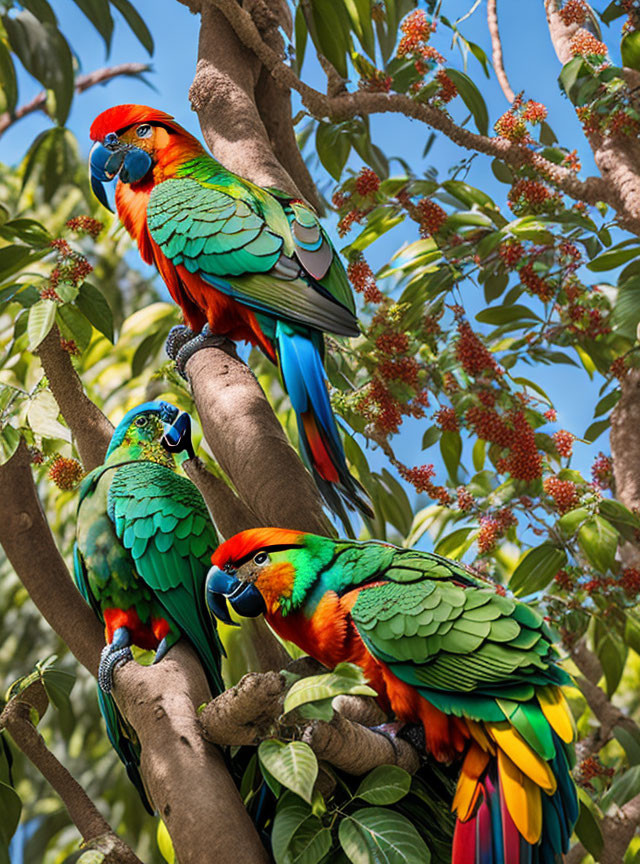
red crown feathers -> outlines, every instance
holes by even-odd
[[[241,561],[260,549],[268,549],[275,546],[282,547],[303,545],[305,533],[301,531],[273,528],[256,528],[243,531],[235,535],[219,546],[212,556],[213,565],[223,568],[228,564]]]
[[[160,123],[169,127],[177,132],[184,132],[182,127],[178,125],[170,114],[147,106],[134,104],[125,104],[110,108],[101,113],[93,122],[90,128],[90,139],[96,141],[102,141],[109,132],[117,132],[137,123]]]

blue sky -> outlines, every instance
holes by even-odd
[[[135,0],[135,4],[153,32],[156,48],[149,77],[155,91],[139,81],[126,78],[114,80],[106,86],[91,88],[75,100],[68,124],[88,153],[88,127],[95,116],[107,107],[124,102],[143,102],[171,112],[188,130],[199,136],[197,117],[191,110],[187,94],[196,66],[199,19],[175,0]],[[514,91],[526,90],[526,96],[542,102],[549,108],[549,122],[562,145],[578,149],[585,174],[595,172],[591,155],[572,107],[557,89],[557,77],[560,67],[548,37],[543,5],[535,0],[501,1],[499,7],[505,64]],[[439,134],[426,159],[421,156],[430,130],[418,122],[395,115],[372,117],[373,140],[388,154],[404,157],[418,172],[434,165],[441,179],[446,179],[449,168],[467,153]],[[112,52],[107,59],[102,41],[71,0],[55,0],[54,6],[64,32],[79,55],[80,71],[87,72],[103,65],[135,60],[147,61],[147,54],[117,13]],[[563,365],[522,370],[545,389],[557,407],[559,425],[581,435],[590,423],[600,381],[591,385],[583,370]],[[17,162],[35,135],[48,124],[45,118],[37,113],[20,121],[3,136],[0,157],[7,163]],[[399,457],[410,464],[439,460],[434,452],[420,453],[419,445],[427,420],[410,422],[397,442]],[[476,60],[471,57],[469,70],[480,85],[489,110],[491,126],[508,106],[493,74],[485,79]],[[371,264],[378,268],[405,241],[415,240],[414,226],[400,225],[375,244],[368,255]],[[476,158],[467,179],[504,203],[508,187],[495,180],[485,156]],[[481,2],[471,17],[460,26],[466,37],[479,44],[490,55],[485,2]],[[578,445],[574,465],[588,474],[590,463],[600,449],[609,449],[604,436],[594,445]],[[452,66],[461,67],[461,58],[457,48],[450,51],[450,31],[441,28],[433,40]],[[473,0],[443,0],[443,11],[452,21],[468,12]],[[484,304],[470,283],[463,288],[464,302],[472,313]],[[323,79],[316,66],[308,61],[302,74],[311,84],[322,87]],[[32,81],[21,75],[19,103],[24,103],[36,92]],[[458,99],[450,106],[455,119],[462,120],[467,113]],[[351,159],[350,164],[356,170],[361,167],[360,161]],[[374,455],[373,465],[384,464]],[[618,39],[605,36],[613,46]]]

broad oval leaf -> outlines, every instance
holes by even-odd
[[[368,807],[358,810],[341,820],[339,827],[339,839],[343,850],[353,864],[419,864],[427,864],[431,859],[430,851],[410,821],[399,813],[381,807]]]
[[[600,516],[596,516],[583,524],[578,531],[577,540],[582,551],[590,563],[599,571],[604,573],[613,566],[618,545],[619,534],[613,526],[607,520]]]
[[[260,761],[271,775],[284,786],[294,792],[311,805],[313,789],[318,773],[318,763],[315,755],[309,746],[303,742],[295,741],[287,743],[274,739],[262,741],[259,746],[258,753]]]
[[[285,793],[278,803],[276,815],[274,819],[271,837],[272,850],[276,864],[286,864],[288,849],[294,834],[307,819],[313,818],[310,806],[301,800],[298,796],[291,793]]]
[[[400,767],[392,765],[381,765],[369,772],[360,784],[354,796],[375,805],[385,805],[394,803],[408,794],[411,784],[411,775]]]
[[[27,327],[27,331],[29,343],[29,350],[34,351],[49,333],[54,324],[56,312],[56,303],[51,300],[45,299],[39,301],[30,308]]]
[[[478,131],[483,135],[487,135],[489,119],[487,108],[484,99],[479,90],[471,78],[464,73],[456,69],[446,68],[445,71],[447,75],[455,85],[463,101],[472,114]]]
[[[351,663],[340,663],[332,672],[315,676],[307,677],[295,682],[288,692],[284,704],[284,713],[291,711],[303,704],[332,698],[341,694],[376,696],[376,691],[367,684],[361,668]]]
[[[52,393],[48,391],[41,391],[30,401],[27,416],[29,424],[34,433],[46,438],[59,438],[71,442],[71,431],[58,420],[60,410]]]
[[[517,596],[525,596],[536,593],[546,588],[556,574],[566,563],[567,557],[565,551],[546,543],[528,551],[520,560],[509,580],[509,588]]]

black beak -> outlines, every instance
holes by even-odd
[[[165,433],[160,441],[168,452],[176,454],[183,452],[187,453],[189,459],[195,458],[195,452],[192,445],[191,436],[191,420],[188,412],[181,412],[173,421],[171,426],[165,429]]]
[[[266,612],[266,606],[263,598],[258,589],[252,583],[240,581],[233,572],[226,571],[214,566],[210,569],[206,583],[206,598],[209,609],[218,619],[228,624],[233,624],[228,611],[227,600],[238,614],[243,617],[257,617]]]

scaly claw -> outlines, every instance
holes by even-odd
[[[165,350],[170,359],[175,361],[178,353],[182,347],[198,335],[187,326],[183,325],[176,325],[170,329],[165,345]]]
[[[208,325],[205,325],[200,333],[182,345],[174,358],[177,370],[184,379],[189,380],[186,371],[186,365],[189,359],[198,351],[204,348],[215,347],[219,347],[223,345],[229,340],[224,336],[218,335],[211,333]]]
[[[162,638],[157,647],[155,657],[152,665],[160,662],[167,653],[169,649],[173,643],[168,641],[168,639],[166,636]]]
[[[113,675],[116,668],[132,660],[133,656],[130,647],[130,635],[126,627],[120,627],[114,632],[112,640],[101,652],[101,658],[98,671],[98,683],[101,689],[105,693],[110,693],[113,687]]]

